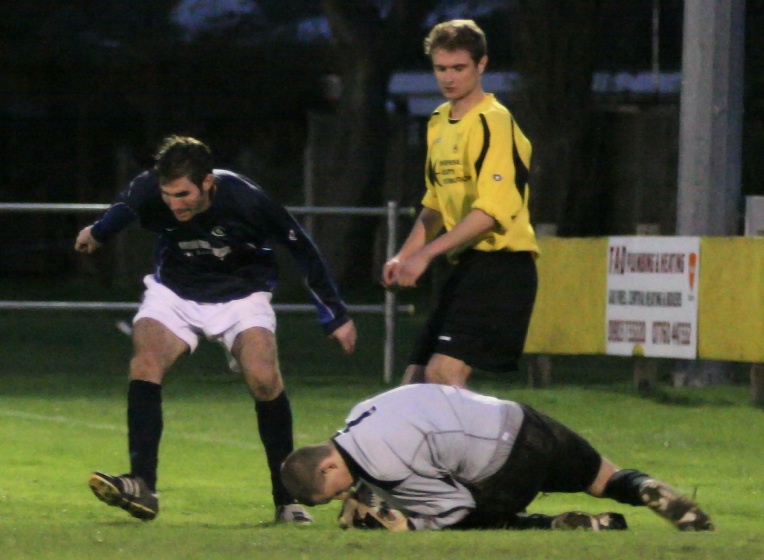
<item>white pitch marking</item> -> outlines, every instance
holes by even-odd
[[[55,416],[45,415],[10,409],[0,409],[0,416],[10,417],[33,421],[55,423],[70,426],[83,427],[98,430],[126,433],[126,428],[110,424],[97,423],[79,420],[62,416]],[[248,450],[260,450],[261,446],[254,444],[233,440],[224,439],[213,435],[194,433],[188,433],[169,430],[164,430],[163,437],[174,437],[191,441],[208,443]]]

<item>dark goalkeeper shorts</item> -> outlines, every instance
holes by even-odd
[[[409,364],[425,366],[435,352],[461,360],[471,367],[494,372],[518,370],[518,361],[523,351],[537,290],[537,272],[534,258],[531,252],[486,252],[469,250],[460,255],[458,263],[442,288],[437,305],[427,322],[410,358]]]
[[[470,487],[476,502],[476,509],[468,518],[469,525],[479,527],[501,527],[512,523],[514,515],[524,511],[539,493],[573,493],[586,491],[594,481],[600,469],[602,457],[586,439],[552,418],[526,405],[521,404],[525,417],[511,452],[506,462],[497,472],[486,479]]]

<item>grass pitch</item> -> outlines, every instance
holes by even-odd
[[[392,534],[376,531],[341,531],[335,525],[338,503],[312,509],[317,522],[309,527],[274,526],[267,471],[251,401],[238,377],[226,371],[222,350],[204,343],[194,356],[184,359],[167,377],[164,393],[165,429],[160,455],[160,516],[153,522],[139,522],[123,511],[98,502],[85,484],[89,473],[98,469],[117,474],[127,470],[125,415],[126,370],[131,344],[113,325],[120,317],[110,314],[47,312],[4,312],[0,324],[0,555],[3,560],[144,558],[151,559],[406,559],[679,559],[764,559],[764,475],[762,468],[764,433],[761,410],[749,406],[746,385],[700,389],[664,389],[647,398],[633,392],[628,360],[600,358],[555,358],[554,388],[534,391],[526,389],[524,376],[476,374],[473,389],[503,397],[525,401],[571,425],[620,466],[641,469],[693,495],[712,516],[719,530],[712,534],[682,534],[647,510],[580,495],[541,496],[529,509],[547,514],[575,509],[593,512],[616,511],[625,514],[631,529],[613,533],[492,531]],[[360,334],[358,354],[345,358],[333,341],[326,341],[312,317],[281,315],[279,329],[282,366],[294,410],[296,445],[318,442],[330,436],[356,401],[387,388],[381,381],[381,317],[356,317]],[[420,318],[401,320],[399,354],[404,357]]]

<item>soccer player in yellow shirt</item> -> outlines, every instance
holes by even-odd
[[[432,313],[414,350],[403,378],[404,383],[419,381],[464,386],[475,368],[491,371],[514,371],[523,349],[537,290],[536,258],[539,252],[528,209],[531,145],[509,111],[491,94],[483,91],[481,79],[488,60],[485,34],[472,20],[455,20],[435,25],[424,42],[425,52],[431,58],[436,78],[446,101],[433,112],[429,122],[427,137],[428,149],[425,173],[426,192],[422,200],[423,207],[408,237],[397,255],[384,265],[381,282],[387,287],[413,287],[435,257],[445,254],[456,266],[442,289],[436,309]]]

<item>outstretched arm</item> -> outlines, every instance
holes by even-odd
[[[76,238],[74,247],[76,251],[90,254],[100,248],[104,242],[118,233],[139,217],[135,209],[148,198],[158,195],[156,176],[150,172],[144,172],[133,179],[128,188],[119,194],[116,201],[112,204],[98,221],[82,229]]]
[[[260,216],[253,216],[253,221],[265,220],[272,239],[286,247],[297,265],[308,288],[310,297],[317,310],[319,321],[326,334],[338,340],[347,354],[351,353],[355,346],[355,327],[348,316],[346,305],[342,300],[337,286],[327,263],[313,241],[286,208],[276,202],[259,187],[251,192],[258,200],[253,206],[253,213],[257,212]]]

